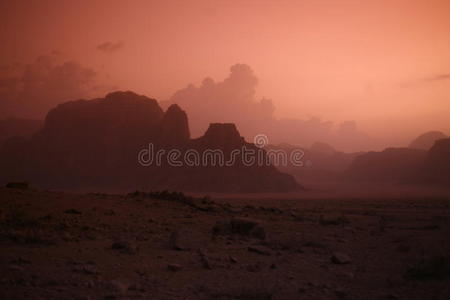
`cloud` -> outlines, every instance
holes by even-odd
[[[0,67],[0,118],[12,116],[31,118],[43,118],[49,109],[62,102],[84,98],[88,98],[92,96],[95,88],[98,84],[98,74],[93,68],[86,67],[75,61],[67,60],[58,61],[58,58],[53,55],[42,55],[30,64],[23,64],[17,63]]]
[[[437,81],[450,80],[450,74],[441,74],[437,75],[429,77],[423,79],[422,81],[426,81],[430,82]]]
[[[201,134],[210,122],[232,122],[240,124],[241,128],[248,128],[247,123],[251,123],[255,124],[261,120],[270,120],[273,116],[274,107],[270,99],[255,99],[255,91],[258,81],[252,70],[248,65],[242,64],[236,64],[230,68],[230,75],[222,81],[216,82],[212,79],[208,77],[203,80],[200,86],[189,85],[185,88],[178,90],[168,101],[172,103],[178,103],[189,112],[191,127],[194,135]]]
[[[101,51],[108,54],[116,52],[120,50],[124,47],[124,43],[120,41],[114,43],[114,42],[107,41],[107,42],[102,43],[97,46],[97,50]]]
[[[241,134],[249,141],[253,141],[253,137],[262,133],[269,137],[270,143],[275,144],[283,142],[297,145],[308,146],[318,141],[331,143],[341,150],[358,150],[371,146],[371,140],[363,133],[357,129],[356,122],[350,121],[342,123],[338,130],[334,130],[332,122],[322,120],[316,117],[312,117],[308,119],[276,119],[274,112],[276,108],[271,99],[255,97],[258,80],[251,67],[245,64],[235,64],[230,69],[229,75],[221,81],[215,81],[208,76],[197,86],[192,84],[175,92],[165,104],[177,103],[188,113],[189,123],[192,136],[198,136],[204,133],[209,124],[213,122],[229,122],[236,123]]]
[[[405,81],[399,83],[398,86],[404,88],[408,88],[421,85],[424,84],[438,82],[447,81],[445,80],[450,80],[450,73],[443,73],[445,74],[440,74],[432,76],[424,77],[420,79],[415,80]]]

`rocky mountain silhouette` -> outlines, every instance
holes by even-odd
[[[380,152],[370,152],[359,155],[354,159],[349,168],[345,172],[348,177],[354,180],[369,181],[381,181],[401,183],[408,183],[432,185],[448,185],[450,182],[450,138],[436,140],[430,150],[415,149],[407,148],[388,148]]]
[[[406,180],[415,176],[418,171],[423,165],[427,154],[425,150],[405,148],[388,148],[380,152],[371,151],[355,157],[347,172],[350,178],[357,180],[384,181],[392,181],[397,182]]]
[[[163,118],[162,123],[162,130],[161,134],[163,141],[163,145],[174,146],[178,146],[186,144],[190,140],[190,135],[187,114],[177,105],[173,103],[167,110]]]
[[[450,186],[450,137],[449,138],[437,140],[428,152],[426,163],[427,174],[429,174],[430,181],[438,184],[442,184]]]
[[[43,128],[30,138],[16,138],[8,140],[0,151],[0,176],[2,181],[29,181],[47,188],[100,187],[110,187],[128,189],[174,189],[186,191],[236,192],[279,191],[295,190],[301,188],[290,175],[281,173],[273,166],[243,165],[241,157],[236,157],[236,162],[230,166],[207,164],[174,166],[163,159],[160,164],[143,165],[138,162],[138,153],[152,145],[153,150],[167,153],[171,150],[178,150],[181,160],[188,150],[195,150],[198,154],[211,150],[221,150],[228,159],[232,151],[244,147],[252,148],[256,151],[263,151],[252,144],[246,143],[239,133],[234,124],[211,124],[204,136],[196,139],[190,139],[187,114],[178,105],[172,105],[164,113],[157,101],[128,91],[111,93],[102,98],[91,100],[77,100],[58,105],[47,114]]]
[[[447,138],[448,136],[443,133],[439,131],[430,131],[425,133],[424,133],[419,136],[412,141],[409,146],[410,148],[428,150],[432,147],[437,140]]]

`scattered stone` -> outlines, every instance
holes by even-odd
[[[343,225],[348,224],[350,223],[348,218],[346,216],[342,215],[339,215],[332,214],[328,215],[320,215],[319,223],[326,226],[329,225]]]
[[[396,248],[397,251],[402,253],[406,253],[410,252],[411,248],[409,245],[402,244],[400,245]]]
[[[345,273],[341,273],[341,276],[345,277],[349,279],[354,279],[355,276],[353,272],[343,272]]]
[[[92,265],[88,265],[82,264],[80,265],[75,265],[75,267],[73,269],[74,272],[82,273],[84,274],[91,275],[95,275],[100,273],[96,267]]]
[[[182,266],[178,264],[168,264],[167,266],[168,270],[175,272],[181,271],[182,270]]]
[[[29,188],[29,186],[28,182],[11,182],[6,184],[6,188],[17,189],[25,190]]]
[[[240,218],[235,218],[227,220],[218,221],[213,228],[213,235],[237,235],[244,236],[261,239],[265,239],[266,235],[264,228],[256,221],[248,219]]]
[[[111,216],[115,216],[116,214],[114,210],[110,209],[106,210],[104,213],[104,215]]]
[[[11,260],[11,263],[16,265],[20,265],[31,264],[31,261],[23,258],[21,257],[19,257],[16,259]]]
[[[105,297],[110,298],[116,298],[117,296],[121,296],[125,294],[128,288],[128,286],[122,282],[118,280],[112,280],[108,282],[106,282],[105,287],[107,291],[108,289],[109,294]]]
[[[72,208],[70,209],[68,209],[64,211],[66,214],[82,214],[82,212]]]
[[[208,258],[204,252],[200,250],[199,249],[198,253],[202,262],[204,268],[211,270],[212,268]]]
[[[336,289],[334,292],[337,297],[342,299],[347,298],[347,294],[348,296],[347,292],[341,289]]]
[[[248,272],[259,272],[261,268],[260,267],[259,265],[255,264],[250,264],[249,266],[248,264],[246,268]]]
[[[225,210],[233,214],[238,214],[242,212],[242,208],[236,207],[229,206],[225,207]]]
[[[350,257],[347,255],[342,253],[336,252],[331,256],[331,261],[336,264],[349,264],[351,261]]]
[[[271,253],[270,250],[264,247],[260,246],[249,246],[248,249],[251,253],[252,252],[263,255],[269,255],[270,257]]]
[[[115,250],[119,250],[121,253],[132,254],[136,254],[138,250],[138,246],[129,242],[125,241],[117,241],[112,244],[111,248]]]
[[[21,266],[15,265],[11,265],[9,268],[10,272],[11,271],[21,272],[25,269]]]
[[[173,232],[172,233],[169,240],[169,247],[175,250],[185,250],[183,251],[192,250],[197,250],[204,247],[208,242],[206,237],[200,233],[195,231],[185,229],[181,229]]]

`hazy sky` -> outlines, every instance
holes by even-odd
[[[58,1],[0,1],[0,60],[1,64],[32,61],[36,56],[57,51],[66,59],[72,59],[97,70],[107,84],[115,84],[122,89],[133,90],[161,100],[169,98],[174,92],[190,83],[198,84],[206,76],[221,80],[228,75],[230,66],[236,63],[245,63],[251,66],[259,79],[257,94],[273,99],[278,117],[301,117],[317,116],[332,121],[356,120],[361,128],[373,135],[388,134],[392,140],[416,135],[424,130],[435,129],[450,132],[450,0],[406,0],[324,1],[320,0],[276,1],[102,1],[98,0]]]

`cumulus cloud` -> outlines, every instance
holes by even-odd
[[[116,42],[112,42],[108,41],[103,43],[102,43],[97,46],[97,50],[102,51],[100,52],[108,53],[108,54],[116,52],[120,50],[124,47],[124,43],[120,41]]]
[[[268,120],[272,119],[275,108],[271,100],[266,98],[260,99],[255,99],[255,91],[258,81],[252,70],[248,65],[242,64],[236,64],[230,68],[230,75],[222,81],[216,82],[211,78],[208,77],[203,80],[200,86],[189,85],[185,88],[178,90],[169,100],[170,103],[178,103],[188,111],[191,127],[194,135],[201,135],[207,127],[210,122],[233,122],[239,124],[242,129],[251,131],[251,128],[256,126],[263,120]]]
[[[246,137],[247,141],[253,141],[253,137],[258,134],[264,134],[268,135],[270,143],[287,143],[304,146],[308,146],[318,141],[333,143],[343,150],[361,149],[362,146],[369,147],[368,140],[364,134],[357,130],[355,121],[344,122],[336,131],[332,122],[322,120],[316,117],[312,117],[308,119],[278,119],[274,116],[275,106],[271,99],[265,98],[259,99],[255,96],[258,80],[250,66],[243,64],[236,64],[230,68],[230,72],[227,78],[218,82],[209,77],[205,78],[198,87],[192,84],[179,90],[167,101],[166,105],[177,102],[188,114],[190,126],[193,136],[198,136],[204,133],[210,122],[229,122],[236,123],[241,134]],[[354,142],[358,140],[358,145]]]

